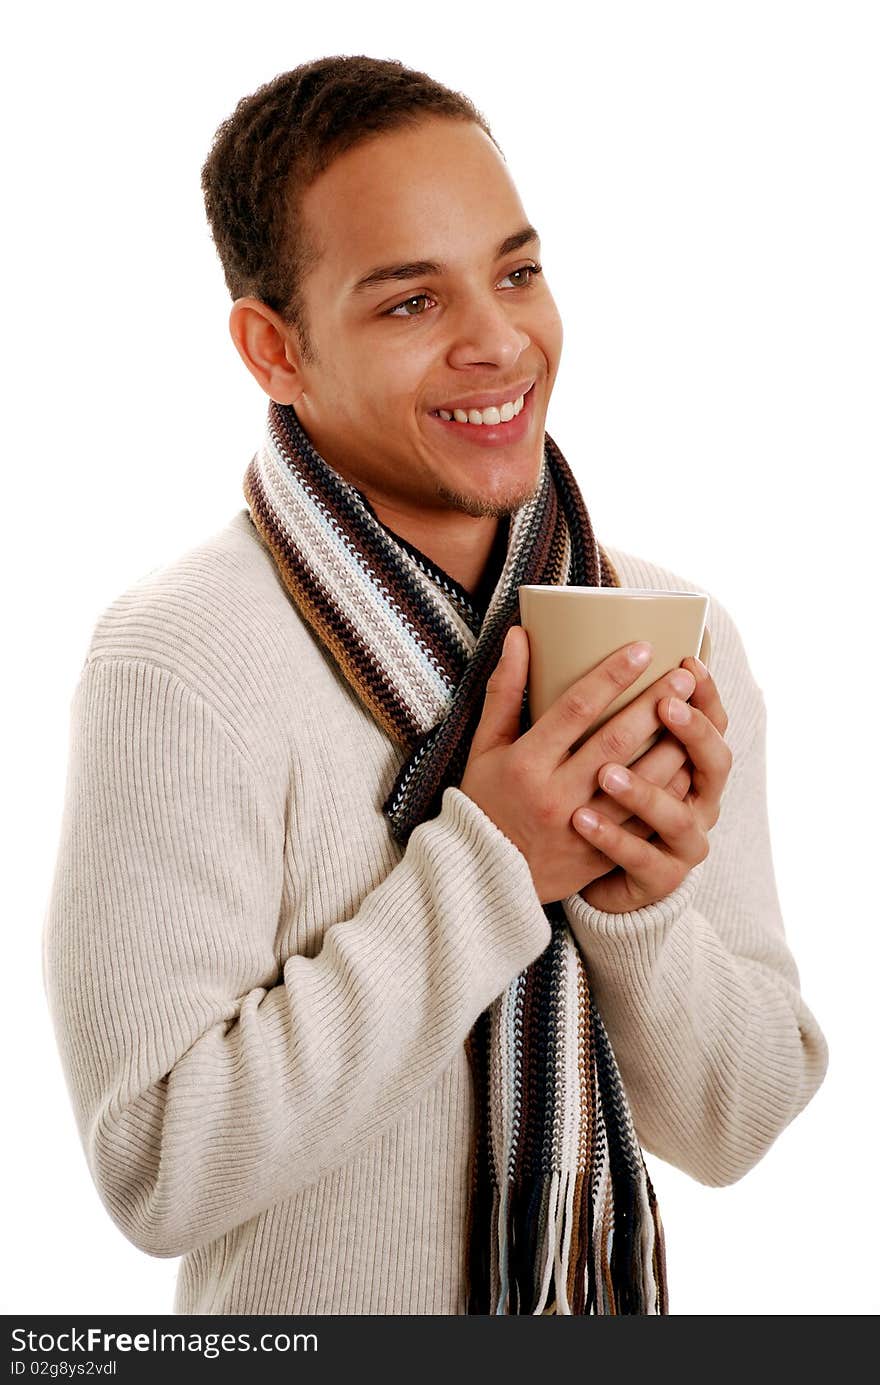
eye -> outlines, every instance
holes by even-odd
[[[504,279],[514,279],[518,276],[523,276],[519,283],[514,283],[514,288],[527,288],[531,286],[532,280],[543,272],[541,264],[529,264],[506,274]],[[411,317],[424,316],[424,312],[411,312],[407,311],[410,305],[423,301],[433,301],[428,294],[422,293],[408,298],[390,309],[385,311],[383,315],[390,316],[404,316]]]
[[[531,276],[528,280],[515,285],[515,287],[528,287],[531,283],[533,277],[536,277],[543,272],[541,264],[529,264],[511,272],[504,278],[513,278],[518,275],[525,275],[527,274]]]
[[[394,315],[415,316],[424,315],[421,313],[409,313],[399,314],[399,310],[407,308],[409,305],[429,298],[428,294],[420,294],[411,297],[389,310],[386,311],[385,315],[390,316]]]

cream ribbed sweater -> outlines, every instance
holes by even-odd
[[[418,827],[401,853],[380,810],[404,756],[368,714],[299,617],[244,509],[222,531],[121,594],[99,618],[72,700],[69,768],[58,857],[44,933],[45,983],[71,1099],[92,1176],[111,1218],[133,1243],[154,1256],[182,1256],[174,1305],[176,1313],[460,1314],[472,1096],[464,1039],[479,1014],[545,947],[551,935],[523,854],[459,788],[446,789],[439,815]],[[706,858],[666,900],[629,915],[600,914],[575,895],[565,905],[615,1051],[643,1148],[711,1185],[732,1182],[747,1172],[816,1091],[828,1062],[824,1037],[800,996],[797,969],[786,944],[774,881],[765,798],[765,707],[730,615],[711,600],[712,668],[726,708],[734,765]],[[681,576],[608,548],[623,585],[697,589]]]

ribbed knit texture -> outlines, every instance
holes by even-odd
[[[182,1256],[174,1309],[183,1313],[465,1313],[462,1271],[474,1098],[463,1041],[479,1015],[547,947],[551,932],[523,855],[467,796],[450,786],[438,816],[416,827],[403,853],[380,810],[404,759],[298,617],[244,509],[220,532],[128,589],[101,615],[72,699],[69,775],[44,935],[46,992],[90,1174],[110,1215],[128,1239],[152,1255]],[[644,1148],[709,1184],[729,1183],[748,1171],[815,1092],[825,1072],[828,1049],[804,1000],[778,908],[766,818],[763,702],[731,617],[711,600],[712,667],[730,719],[726,738],[735,758],[708,856],[667,899],[632,914],[604,915],[574,894],[563,907],[585,959]],[[608,548],[622,585],[703,589],[671,572]]]

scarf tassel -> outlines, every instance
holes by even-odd
[[[520,1170],[499,1185],[492,1161],[474,1150],[468,1233],[468,1314],[575,1315],[587,1314],[634,1315],[667,1313],[663,1232],[653,1188],[643,1161],[633,1156],[620,1090],[615,1087],[616,1067],[609,1068],[610,1046],[594,1011],[593,1040],[599,1061],[594,1096],[600,1119],[601,1174],[592,1181],[584,1168]],[[467,1042],[478,1102],[485,1100],[488,1084],[478,1053],[480,1040],[489,1042],[489,1011],[480,1016]],[[485,1144],[485,1121],[475,1121],[475,1142]],[[472,1234],[474,1225],[486,1228],[489,1234]]]

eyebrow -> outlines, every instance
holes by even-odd
[[[440,262],[426,260],[405,263],[374,268],[355,283],[351,290],[351,294],[356,294],[386,282],[418,278],[430,274],[444,274],[445,268]],[[528,243],[541,240],[534,226],[528,225],[503,240],[497,248],[495,259],[499,259]]]

